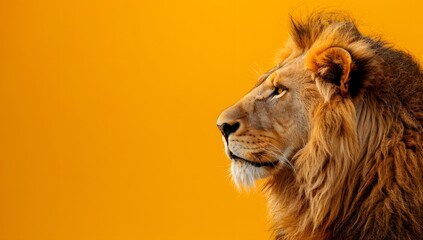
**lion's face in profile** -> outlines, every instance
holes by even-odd
[[[282,167],[294,168],[290,158],[306,143],[310,128],[310,114],[315,105],[322,100],[317,91],[316,85],[309,72],[304,70],[304,57],[299,56],[293,59],[287,60],[260,77],[255,87],[238,102],[226,110],[219,116],[217,124],[222,133],[227,156],[232,160],[231,172],[236,185],[247,187],[253,185],[256,179],[267,177]]]

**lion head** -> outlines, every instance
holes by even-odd
[[[219,116],[217,124],[223,136],[226,152],[231,161],[231,172],[236,185],[247,187],[254,185],[257,179],[266,178],[269,203],[275,223],[276,238],[281,239],[408,239],[416,239],[423,234],[423,152],[422,148],[423,90],[423,77],[419,66],[410,55],[386,46],[385,42],[362,35],[350,18],[340,14],[322,13],[310,16],[307,20],[292,20],[291,37],[281,53],[277,66],[261,76],[253,89]]]

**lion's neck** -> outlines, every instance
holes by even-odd
[[[359,147],[360,151],[358,157],[358,161],[362,161],[374,155],[375,152],[379,147],[387,132],[390,127],[391,123],[389,121],[385,121],[385,119],[380,111],[376,108],[376,104],[371,98],[367,98],[359,102],[356,106],[357,117],[356,120],[356,129],[359,142]]]

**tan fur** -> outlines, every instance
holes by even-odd
[[[274,220],[275,239],[421,239],[423,235],[423,78],[421,69],[414,59],[406,53],[390,48],[380,40],[367,37],[360,33],[351,19],[342,15],[327,13],[313,15],[304,21],[293,20],[291,38],[277,67],[261,78],[255,88],[242,99],[219,116],[218,125],[239,123],[240,127],[228,137],[228,151],[232,151],[243,158],[257,162],[268,162],[274,160],[277,153],[284,156],[283,166],[259,168],[264,172],[260,177],[267,177],[266,193],[268,198],[270,211]],[[287,86],[287,91],[280,99],[273,96],[271,91],[280,84]]]

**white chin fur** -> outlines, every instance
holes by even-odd
[[[256,167],[244,162],[240,161],[232,161],[231,166],[231,173],[233,180],[235,184],[238,189],[243,189],[241,188],[248,190],[255,187],[255,182],[259,179],[264,178],[270,175],[270,171],[267,170],[263,167]]]

